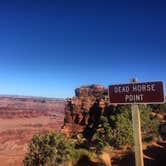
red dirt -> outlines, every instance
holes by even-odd
[[[147,146],[144,150],[144,166],[165,166],[166,160],[166,142],[162,141],[163,142],[153,143],[152,144]],[[118,153],[117,151],[116,157],[114,153],[114,157],[112,159],[112,165],[115,166],[135,166],[135,160],[134,153],[130,151],[127,153],[122,154],[121,152]]]

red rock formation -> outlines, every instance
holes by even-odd
[[[100,85],[92,84],[94,85],[87,86],[83,86],[79,88],[75,89],[76,98],[77,97],[89,97],[87,96],[100,97],[102,95],[108,94],[107,93],[107,89],[105,89],[105,87],[101,85]]]
[[[89,86],[83,86],[79,88],[78,87],[75,91],[76,96],[72,98],[68,99],[66,104],[65,111],[64,125],[62,131],[63,131],[69,134],[76,134],[82,131],[87,125],[90,121],[90,120],[97,121],[100,117],[101,116],[100,109],[102,112],[105,108],[108,102],[107,89],[105,88],[101,85],[91,85]]]

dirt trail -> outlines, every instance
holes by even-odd
[[[147,147],[144,151],[144,166],[165,166],[166,164],[166,142],[160,142],[158,143],[154,143],[150,146]],[[113,166],[135,166],[135,162],[134,155],[133,153],[130,153],[126,155],[120,160],[113,161]]]

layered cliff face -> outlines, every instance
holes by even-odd
[[[6,119],[21,118],[28,118],[42,116],[47,116],[57,114],[62,114],[62,110],[64,110],[64,104],[65,106],[64,100],[56,99],[39,98],[17,97],[0,97],[0,118]]]
[[[1,96],[0,99],[0,163],[3,163],[3,166],[23,166],[22,160],[26,152],[27,148],[27,144],[30,140],[34,134],[40,133],[44,133],[50,130],[60,130],[61,126],[63,125],[64,115],[65,101],[60,99],[37,98],[33,97],[20,97],[16,96],[12,97]]]
[[[64,125],[62,131],[69,134],[69,135],[73,135],[78,134],[78,133],[83,131],[86,126],[91,122],[89,121],[95,121],[97,122],[101,115],[101,113],[106,113],[106,109],[108,106],[108,91],[104,86],[100,85],[91,85],[89,86],[83,86],[75,90],[75,97],[68,99],[67,100],[65,110],[65,114]]]

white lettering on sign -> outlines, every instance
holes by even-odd
[[[152,92],[156,91],[155,88],[155,84],[148,84],[146,85],[133,85],[133,92],[149,92],[154,91]]]
[[[128,86],[117,86],[119,87],[114,87],[114,93],[118,93],[129,92],[129,90],[130,90]]]
[[[125,95],[125,101],[128,102],[139,102],[143,101],[143,94],[136,94],[134,95]]]
[[[155,86],[155,84],[143,84],[141,85],[133,85],[131,90],[133,91],[131,92],[151,92],[151,91],[155,92],[156,91]],[[114,89],[114,93],[128,93],[130,90],[129,86],[115,86]]]

